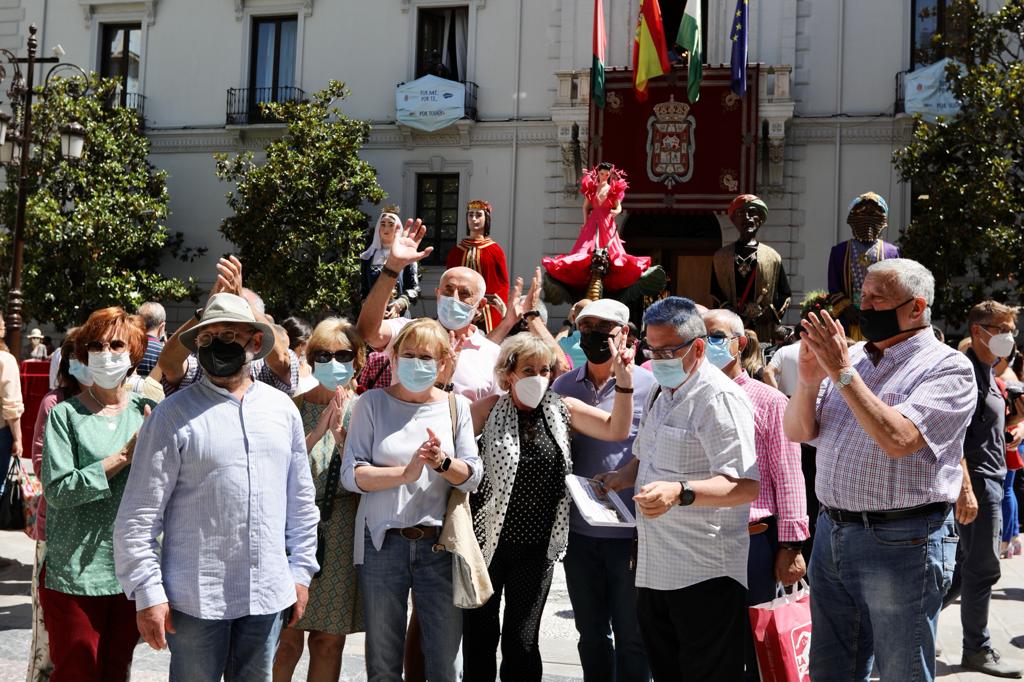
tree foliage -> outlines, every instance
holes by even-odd
[[[956,0],[947,9],[948,35],[935,37],[947,55],[964,64],[962,69],[951,63],[946,73],[952,92],[963,105],[956,117],[931,124],[917,123],[911,144],[894,155],[894,163],[903,180],[911,183],[915,198],[913,219],[900,243],[905,256],[922,262],[936,275],[936,315],[955,325],[963,322],[971,305],[987,297],[1020,302],[1024,287],[1024,231],[1021,224],[1024,213],[1024,116],[1024,0],[1008,0],[1000,11],[990,14],[979,9],[976,0]]]
[[[22,294],[24,298],[23,317],[63,328],[79,323],[94,309],[116,304],[131,309],[148,300],[166,301],[197,297],[196,283],[163,276],[157,272],[165,254],[188,261],[203,251],[185,248],[181,233],[171,234],[161,222],[168,216],[165,174],[148,163],[149,142],[140,129],[138,116],[133,110],[112,106],[118,81],[92,75],[87,92],[79,97],[84,85],[81,78],[52,79],[46,96],[37,88],[33,110],[33,136],[36,148],[29,167]],[[17,167],[11,167],[6,174],[6,185],[0,192],[0,213],[7,231],[0,233],[3,289],[8,290],[17,195]],[[77,120],[86,128],[85,152],[80,160],[64,160],[60,154],[60,127],[72,120]]]
[[[235,190],[227,195],[228,205],[235,212],[221,223],[221,233],[238,247],[240,257],[246,265],[246,279],[263,297],[269,309],[277,314],[301,314],[314,319],[330,312],[349,312],[359,297],[359,259],[369,217],[360,208],[367,202],[379,203],[386,195],[377,183],[375,168],[359,158],[359,152],[370,131],[369,123],[345,117],[333,104],[349,95],[344,84],[332,80],[326,89],[314,94],[309,101],[263,104],[265,114],[286,124],[285,134],[265,147],[266,161],[257,164],[252,153],[246,152],[233,157],[217,154],[217,172],[219,179],[235,183]]]

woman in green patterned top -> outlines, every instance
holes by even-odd
[[[364,360],[363,344],[352,325],[344,319],[333,317],[318,323],[307,343],[306,354],[319,385],[296,399],[307,435],[306,441],[321,519],[318,531],[318,559],[321,569],[309,585],[309,601],[304,615],[293,628],[286,628],[282,633],[274,664],[273,680],[290,680],[303,650],[303,631],[309,631],[310,661],[307,682],[337,681],[340,675],[342,652],[347,634],[363,630],[362,598],[358,591],[356,570],[352,563],[355,520],[359,497],[340,486],[340,468],[346,430],[353,403],[354,377],[358,375]]]
[[[88,367],[93,384],[84,391],[56,405],[49,414],[45,427],[42,478],[47,506],[47,549],[41,580],[40,598],[54,667],[49,680],[126,680],[138,638],[134,602],[127,599],[115,576],[113,549],[113,525],[128,476],[137,433],[155,403],[126,389],[124,379],[142,359],[146,344],[146,329],[141,319],[116,306],[95,311],[75,335],[75,357]]]

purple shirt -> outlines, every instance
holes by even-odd
[[[633,397],[634,415],[629,437],[623,441],[610,442],[591,438],[578,432],[572,433],[571,450],[574,474],[590,478],[598,474],[621,468],[633,460],[632,446],[649,393],[655,385],[652,373],[645,369],[635,366],[633,374],[634,393]],[[598,391],[587,377],[587,363],[558,377],[552,385],[553,390],[563,396],[576,398],[585,403],[610,412],[615,400],[615,380],[613,375]],[[635,533],[633,528],[621,529],[588,525],[574,504],[570,506],[570,531],[589,537],[617,539],[631,539]],[[618,492],[624,503],[635,514],[632,488]]]
[[[822,383],[817,404],[818,437],[815,442],[817,449],[815,492],[822,505],[849,511],[876,511],[909,508],[936,502],[956,502],[962,481],[961,461],[966,430],[976,406],[977,391],[972,364],[966,356],[939,342],[928,328],[886,350],[876,364],[865,350],[865,343],[851,349],[850,361],[869,389],[887,405],[893,407],[915,424],[924,439],[924,446],[915,453],[893,460],[868,435],[852,413],[840,391],[827,379]]]

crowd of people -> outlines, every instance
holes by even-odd
[[[969,348],[959,353],[931,332],[934,277],[912,259],[885,258],[868,266],[857,295],[859,344],[829,311],[806,313],[796,330],[780,328],[765,347],[738,312],[668,295],[651,303],[635,326],[628,306],[612,297],[578,302],[558,339],[547,327],[541,269],[510,286],[475,269],[492,251],[489,204],[469,206],[471,232],[438,281],[436,318],[411,316],[421,294],[417,266],[429,253],[423,224],[385,210],[363,255],[363,297],[357,319],[273,320],[257,293],[245,288],[239,259],[223,258],[206,305],[169,337],[163,307],[149,302],[132,315],[118,306],[94,311],[54,352],[55,380],[38,413],[31,453],[46,501],[38,517],[31,680],[127,680],[137,641],[169,651],[171,680],[290,680],[307,646],[310,681],[338,680],[347,635],[364,631],[368,680],[541,680],[539,632],[556,562],[563,562],[586,681],[758,680],[748,609],[806,578],[813,589],[810,678],[867,680],[874,666],[884,680],[934,679],[936,625],[943,605],[960,598],[966,667],[1016,678],[1021,669],[999,656],[987,631],[988,607],[1001,559],[1020,553],[1013,470],[1021,468],[1024,415],[1015,308],[987,300],[969,312]],[[571,499],[568,475],[586,478],[604,495],[617,494],[636,520],[635,525],[593,526]],[[4,379],[2,405],[10,451],[20,456],[20,401],[8,396]]]

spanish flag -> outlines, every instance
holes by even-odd
[[[651,79],[669,72],[670,68],[660,8],[657,0],[641,0],[633,48],[634,85],[637,99],[644,102],[647,98],[647,82]]]

